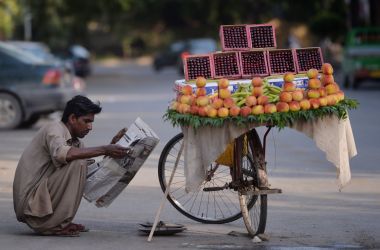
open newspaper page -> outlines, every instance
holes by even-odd
[[[137,118],[117,144],[125,147],[129,147],[132,152],[122,159],[115,159],[108,157],[105,158],[101,161],[90,165],[88,168],[87,180],[84,192],[84,198],[90,202],[95,201],[98,207],[108,207],[112,202],[130,182],[148,157],[158,143],[159,139],[152,129],[140,118]]]

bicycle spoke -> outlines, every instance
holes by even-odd
[[[183,186],[182,187],[178,187],[175,189],[169,192],[174,193],[182,188]]]
[[[170,168],[167,168],[165,171],[165,178],[168,179],[170,178],[170,174],[171,175],[174,168],[174,167]],[[182,168],[182,166],[177,166],[177,168],[176,172],[175,170],[175,175],[178,176],[183,176],[184,178],[184,171],[180,170],[182,169],[177,169],[180,168]]]
[[[212,192],[214,204],[214,212],[215,216],[213,217],[217,217],[216,204],[215,194],[213,193]]]
[[[237,201],[232,201],[230,197],[227,195],[225,197],[229,202],[229,203],[234,205],[237,210],[241,210],[240,209],[237,205]],[[224,200],[222,197],[221,199],[224,201]],[[235,194],[234,197],[236,196]]]
[[[192,211],[193,205],[194,207],[195,201],[196,201],[199,194],[199,192],[196,192],[196,196],[192,205],[189,210],[190,211]]]
[[[167,163],[171,163],[171,165],[174,165],[176,160],[176,157],[172,157],[175,158],[171,161],[168,160]],[[178,165],[184,166],[184,160],[179,160]]]
[[[225,178],[223,179],[230,177],[230,175],[224,175],[226,176],[214,177],[212,178],[215,179],[222,179]]]
[[[217,194],[219,197],[221,201],[230,213],[231,215],[232,213],[231,209],[227,205],[227,204],[224,200],[223,196],[221,195],[219,191],[218,190]],[[234,201],[233,203],[229,198],[227,194],[225,197],[230,200],[230,203],[235,206],[235,207],[238,211],[239,209],[240,208],[234,205]],[[224,194],[224,191],[223,192]]]
[[[193,193],[193,195],[183,203],[183,206],[187,206],[185,205],[193,198],[195,193]],[[184,195],[179,198],[179,199],[183,197],[185,194],[186,196],[186,192]]]
[[[174,177],[181,178],[185,178],[185,175],[180,172],[178,172],[176,171],[174,175]],[[170,175],[171,175],[172,171],[168,171],[169,173],[168,174],[165,178],[165,179],[169,179]]]
[[[178,184],[179,183],[183,183],[186,181],[175,181],[177,182],[172,182],[171,186],[172,184],[172,186]],[[182,187],[185,185],[180,186]]]
[[[210,196],[210,192],[208,192],[207,195],[207,199],[206,214],[206,218],[208,215],[209,204]]]
[[[204,192],[202,192],[201,195],[201,200],[200,204],[202,204]],[[198,214],[199,215],[200,210],[200,206],[199,206],[197,215]]]

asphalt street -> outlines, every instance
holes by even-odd
[[[117,199],[107,208],[98,208],[83,199],[75,220],[88,226],[91,230],[76,238],[41,237],[34,234],[27,226],[16,221],[12,201],[12,185],[14,171],[21,153],[38,129],[52,119],[59,119],[59,114],[52,115],[41,120],[31,129],[0,131],[0,249],[156,249],[286,249],[290,248],[303,249],[371,249],[380,249],[380,169],[378,165],[380,161],[380,97],[380,82],[367,82],[357,91],[345,90],[346,96],[357,99],[360,103],[359,109],[351,111],[349,115],[355,139],[358,155],[350,161],[352,177],[351,182],[339,192],[335,168],[308,137],[291,129],[275,130],[269,134],[267,152],[269,175],[271,186],[283,189],[283,194],[269,195],[266,233],[269,237],[269,241],[255,243],[246,235],[243,221],[239,220],[229,224],[213,225],[200,224],[183,216],[167,202],[161,215],[161,220],[185,225],[188,230],[175,236],[166,236],[154,237],[152,242],[147,242],[147,236],[138,233],[139,223],[153,220],[163,195],[160,189],[157,174],[158,159],[166,142],[180,131],[162,118],[170,100],[175,96],[172,90],[174,80],[181,78],[174,69],[166,69],[158,74],[153,71],[146,60],[122,62],[109,60],[95,65],[93,75],[87,79],[87,94],[91,99],[100,101],[103,108],[102,113],[96,116],[93,131],[83,140],[87,146],[106,145],[117,131],[133,122],[136,117],[141,117],[160,136],[160,142],[154,151],[129,185]],[[339,84],[339,73],[336,77]],[[259,129],[261,136],[264,130]]]

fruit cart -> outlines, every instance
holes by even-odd
[[[212,223],[217,224],[230,222],[242,217],[250,235],[253,236],[264,232],[266,223],[267,209],[267,194],[281,193],[281,190],[268,188],[265,177],[266,171],[265,151],[267,133],[274,127],[282,128],[287,127],[298,130],[313,139],[318,147],[326,153],[326,158],[337,167],[340,189],[350,181],[350,172],[348,160],[356,154],[352,131],[346,109],[354,108],[356,104],[354,100],[344,99],[337,104],[314,109],[285,112],[265,113],[257,115],[244,115],[221,117],[201,117],[186,113],[180,113],[175,110],[168,110],[165,117],[175,125],[181,126],[183,133],[178,134],[169,141],[164,148],[159,159],[158,174],[161,187],[170,203],[180,212],[191,219],[204,223]],[[267,129],[262,139],[260,139],[255,128],[264,125]]]
[[[265,155],[267,135],[272,128],[291,128],[303,133],[315,141],[317,147],[326,153],[326,158],[336,166],[338,175],[339,189],[350,181],[349,159],[357,153],[347,110],[358,107],[356,101],[345,97],[334,80],[332,65],[323,62],[319,48],[286,49],[276,50],[273,25],[230,25],[221,26],[220,32],[224,51],[206,55],[193,55],[184,59],[185,80],[176,81],[174,87],[177,96],[171,103],[164,117],[175,126],[180,126],[183,131],[168,142],[161,153],[158,169],[159,180],[164,196],[154,222],[148,241],[152,238],[163,204],[166,199],[180,212],[191,219],[204,223],[227,223],[243,217],[248,232],[252,237],[265,231],[267,214],[267,198],[269,194],[281,193],[281,189],[272,189],[268,183]],[[247,36],[247,41],[234,44],[234,39],[241,36],[241,32]],[[255,128],[263,126],[267,128],[261,140]],[[261,43],[269,48],[257,50]],[[253,34],[265,36],[259,39]]]

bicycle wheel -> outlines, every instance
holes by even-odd
[[[204,188],[210,188],[221,187],[231,182],[230,167],[213,164],[209,165],[210,176],[207,180],[203,182],[200,188],[197,192],[186,193],[185,188],[184,161],[184,156],[181,155],[167,198],[174,207],[181,213],[189,218],[199,222],[211,224],[219,224],[231,222],[240,218],[242,215],[237,197],[239,192],[227,188],[213,191],[205,191]],[[159,182],[164,193],[173,168],[183,139],[183,134],[181,133],[171,139],[164,148],[160,156],[158,170]],[[254,200],[247,202],[247,207],[253,206]]]
[[[267,195],[249,195],[243,191],[239,191],[239,201],[242,213],[244,223],[246,227],[248,232],[252,237],[265,231],[267,215]],[[250,174],[245,175],[244,179],[249,183],[254,183],[250,185],[257,185],[258,175],[258,167],[265,169],[265,166],[260,166],[260,164],[265,164],[263,149],[258,135],[255,129],[248,133],[248,141],[246,153],[242,153],[241,157],[242,173],[252,171]]]

